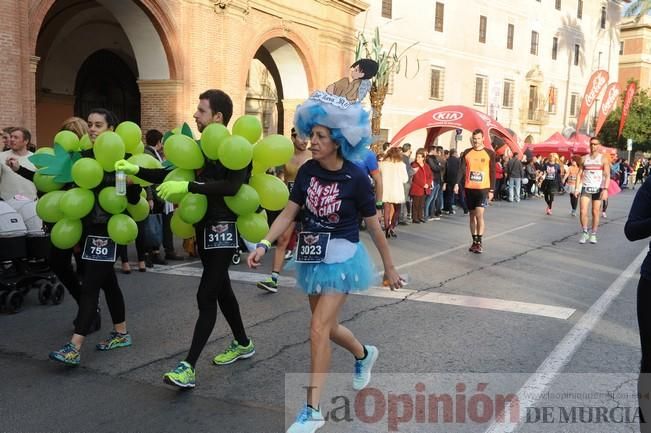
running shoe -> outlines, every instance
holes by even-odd
[[[588,240],[590,236],[588,233],[589,232],[583,231],[579,240],[580,245],[581,244],[585,244]]]
[[[265,280],[259,282],[255,285],[259,288],[267,291],[272,293],[276,293],[278,290],[278,285],[277,281],[270,277]]]
[[[325,420],[320,411],[305,405],[299,412],[294,423],[290,427],[287,431],[287,433],[314,433],[325,424]]]
[[[284,257],[285,260],[288,260],[292,258],[293,256],[293,251],[291,250],[286,250]]]
[[[68,343],[60,349],[49,354],[49,358],[52,360],[57,361],[70,366],[78,366],[80,363],[80,352],[73,343]]]
[[[365,345],[365,347],[367,354],[364,359],[355,361],[355,368],[353,378],[353,389],[360,390],[366,387],[369,383],[371,379],[371,370],[379,354],[379,350],[375,346]]]
[[[571,216],[574,217],[576,217],[576,211],[574,210],[571,211]]]
[[[473,252],[477,254],[479,254],[483,253],[483,247],[481,243],[477,243],[477,244],[474,251]]]
[[[469,248],[468,250],[469,252],[473,252],[474,254],[477,244],[478,243],[473,242]]]
[[[195,372],[191,365],[187,361],[182,361],[171,371],[165,373],[163,379],[165,383],[183,388],[195,388],[195,381],[196,377]]]
[[[589,237],[589,242],[592,244],[596,244],[598,242],[597,239],[596,233],[591,233]]]
[[[233,340],[230,345],[225,351],[220,354],[216,355],[213,359],[213,363],[216,365],[227,365],[232,363],[240,359],[244,359],[249,358],[255,354],[255,348],[252,340],[250,340],[249,345],[245,347],[241,345],[235,340]]]
[[[601,215],[602,217],[603,218],[607,218],[607,215],[605,211],[604,212],[603,211]]]
[[[112,331],[106,339],[99,342],[96,346],[97,349],[101,351],[106,351],[118,348],[127,347],[132,346],[132,340],[130,334],[122,334],[115,331]]]

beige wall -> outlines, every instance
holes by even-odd
[[[583,93],[590,76],[598,67],[609,70],[611,81],[617,81],[619,47],[617,25],[621,15],[621,4],[617,1],[596,0],[584,1],[583,19],[577,19],[577,0],[562,0],[562,10],[555,10],[555,1],[517,0],[437,0],[444,5],[444,32],[435,32],[435,1],[419,2],[419,7],[413,7],[413,2],[393,0],[391,19],[381,17],[381,0],[371,0],[369,11],[357,17],[357,25],[360,30],[365,24],[368,35],[378,25],[386,48],[395,41],[401,50],[417,40],[417,45],[408,52],[410,71],[417,58],[420,62],[420,71],[414,76],[406,77],[402,74],[394,78],[394,93],[387,97],[383,112],[382,127],[390,130],[389,138],[416,115],[444,105],[466,105],[492,115],[503,125],[512,129],[522,138],[530,134],[537,140],[546,138],[554,132],[575,124],[576,118],[564,115],[571,92]],[[556,87],[558,93],[556,113],[543,116],[543,122],[527,122],[529,85],[538,85],[539,100],[543,101],[548,97],[550,85]],[[474,105],[475,76],[479,74],[488,78],[487,94],[494,93],[493,108],[488,104]],[[439,100],[430,98],[430,67],[444,68],[443,98]],[[502,106],[504,80],[512,80],[515,85],[512,109]],[[567,65],[576,39],[583,40],[579,66]],[[480,14],[487,17],[487,35],[485,44],[478,42]],[[539,55],[530,54],[531,30],[539,32]],[[508,23],[515,27],[513,50],[506,49]],[[552,40],[555,35],[560,39],[557,60],[551,60]],[[607,6],[607,23],[605,31],[600,28],[601,5]],[[417,145],[425,139],[425,133],[408,136],[407,140]],[[448,146],[452,140],[449,136],[440,138],[439,145]],[[468,134],[464,133],[464,148],[469,143]],[[533,76],[536,82],[527,79]]]

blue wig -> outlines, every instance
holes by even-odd
[[[358,103],[352,103],[341,97],[317,91],[313,93],[309,99],[297,107],[294,122],[297,132],[304,137],[309,137],[314,126],[319,125],[326,127],[330,130],[331,137],[339,146],[342,156],[347,160],[357,160],[362,159],[364,152],[372,142],[370,123],[370,113]]]

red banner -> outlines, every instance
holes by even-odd
[[[618,83],[614,82],[609,85],[606,89],[602,103],[599,110],[599,114],[597,123],[594,135],[597,136],[600,130],[605,122],[607,117],[613,110],[617,104],[621,91]]]
[[[603,70],[598,70],[593,73],[586,88],[582,102],[579,116],[576,127],[576,131],[579,131],[587,115],[589,110],[595,102],[604,87],[608,83],[609,77],[608,71]]]
[[[628,116],[633,99],[635,95],[636,90],[636,86],[635,82],[631,82],[628,86],[626,92],[625,98],[623,106],[618,135],[618,139],[621,135],[624,127]]]

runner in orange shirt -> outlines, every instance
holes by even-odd
[[[479,254],[483,252],[482,239],[485,227],[484,218],[484,209],[493,198],[495,185],[495,153],[491,150],[485,148],[482,129],[475,129],[472,134],[472,147],[462,153],[458,181],[455,185],[454,192],[458,193],[459,183],[463,182],[465,189],[466,201],[470,214],[470,229],[473,241],[468,251]]]

